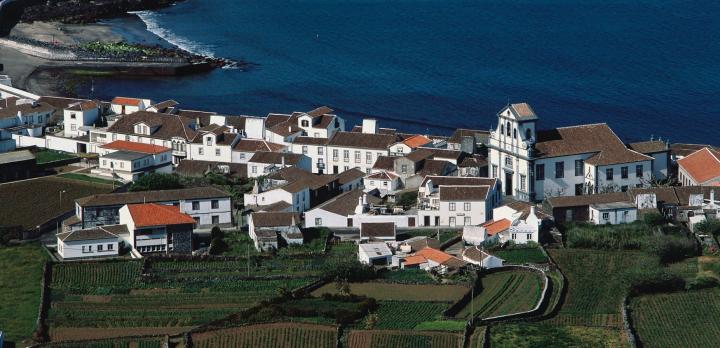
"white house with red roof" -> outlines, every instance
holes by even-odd
[[[142,254],[149,253],[190,253],[193,249],[193,231],[196,221],[189,215],[181,212],[179,206],[172,206],[152,203],[144,204],[128,204],[119,209],[120,224],[126,226],[128,233],[122,236],[133,249]]]
[[[116,114],[125,115],[133,113],[139,111],[144,111],[145,109],[153,104],[151,100],[147,99],[132,98],[126,97],[115,97],[111,102],[111,111]]]
[[[149,173],[172,173],[172,149],[163,146],[133,142],[122,140],[116,140],[116,141],[106,144],[100,146],[99,168],[91,171],[91,173],[109,177],[127,182],[136,180],[140,177]]]
[[[707,147],[704,147],[677,161],[678,165],[678,181],[684,186],[720,186],[720,153]]]

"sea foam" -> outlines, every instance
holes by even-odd
[[[147,30],[158,36],[177,47],[191,53],[211,58],[216,58],[211,46],[193,41],[182,36],[178,35],[170,30],[159,25],[159,18],[163,15],[156,12],[150,11],[137,11],[128,13],[136,15],[146,24]]]

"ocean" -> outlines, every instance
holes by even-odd
[[[308,110],[327,104],[352,124],[367,116],[379,119],[381,126],[422,133],[447,134],[457,127],[489,129],[496,124],[496,113],[509,102],[529,102],[540,118],[540,128],[606,122],[626,141],[646,140],[652,137],[675,142],[718,143],[714,126],[720,112],[720,22],[715,15],[720,12],[720,2],[673,1],[549,0],[456,1],[440,0],[246,0],[188,0],[166,9],[138,14],[152,32],[191,52],[252,62],[250,70],[219,69],[206,74],[166,78],[108,78],[95,80],[95,96],[109,99],[117,95],[179,100],[184,108],[216,111],[223,114],[263,116],[270,112],[283,113]]]

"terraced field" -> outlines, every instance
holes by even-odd
[[[272,323],[246,326],[192,334],[191,339],[195,348],[234,348],[238,347],[255,348],[272,348],[276,347],[299,348],[332,348],[336,346],[337,336],[337,328],[333,326],[318,325],[298,323]]]
[[[442,312],[450,306],[450,302],[430,302],[408,301],[380,301],[377,312],[378,320],[373,329],[406,329],[411,330],[421,323],[440,319]]]
[[[633,322],[639,340],[645,347],[711,347],[717,345],[717,337],[720,337],[720,322],[716,319],[720,318],[720,289],[712,289],[664,294],[647,295],[633,299],[630,306]]]
[[[374,298],[378,300],[394,300],[417,301],[434,301],[453,302],[458,300],[467,293],[470,289],[467,287],[459,285],[445,285],[423,284],[418,285],[408,284],[400,284],[373,282],[367,282],[363,283],[350,283],[350,293],[357,295],[361,295]],[[334,283],[329,283],[311,293],[315,296],[319,296],[325,293],[335,294],[338,292]]]
[[[475,299],[459,312],[456,317],[464,319],[468,319],[472,316],[480,318],[486,318],[501,315],[527,311],[535,307],[540,299],[543,285],[543,280],[538,274],[527,271],[504,271],[486,275],[481,279],[482,291],[478,294],[476,294]]]
[[[525,324],[503,324],[492,326],[490,330],[490,348],[523,348],[546,347],[604,347],[613,348],[628,347],[627,343],[622,341],[620,330],[618,329],[583,327],[562,326],[529,323]]]
[[[349,333],[348,338],[348,348],[454,348],[452,347],[460,348],[462,345],[462,334],[432,332],[410,331],[370,330],[354,330]]]

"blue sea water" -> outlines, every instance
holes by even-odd
[[[338,114],[354,122],[368,116],[380,119],[383,126],[418,132],[445,133],[456,127],[490,128],[496,121],[495,113],[508,102],[527,101],[541,118],[541,128],[586,123],[607,122],[626,141],[660,137],[671,141],[716,143],[716,126],[720,108],[720,2],[694,1],[528,0],[476,1],[427,0],[187,0],[165,10],[140,14],[152,31],[191,51],[256,63],[249,71],[221,69],[205,74],[174,78],[96,80],[96,95],[103,97],[120,95],[179,100],[184,107],[230,114],[265,115],[269,112],[303,111],[325,104],[335,109]]]

